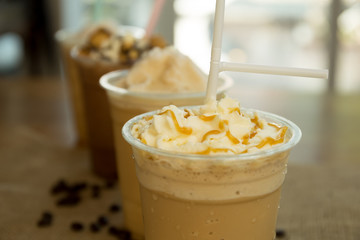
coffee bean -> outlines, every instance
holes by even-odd
[[[98,223],[91,223],[90,226],[90,230],[95,233],[100,231],[101,227]]]
[[[37,225],[39,227],[43,227],[50,226],[52,224],[53,216],[50,212],[46,211],[42,213],[42,215],[40,220],[38,220]]]
[[[286,236],[286,232],[285,231],[281,229],[277,229],[276,232],[276,237],[278,238],[282,238]]]
[[[80,196],[77,194],[67,194],[66,196],[59,199],[56,203],[57,206],[74,206],[78,204],[81,200]]]
[[[113,187],[117,184],[115,183],[117,182],[109,180],[107,181],[106,181],[104,186],[106,187],[104,188],[110,189],[115,188]]]
[[[107,225],[109,221],[108,220],[105,216],[99,216],[97,222],[99,225],[103,226]]]
[[[40,227],[46,227],[51,225],[52,223],[52,221],[44,219],[40,219],[37,223],[37,226]]]
[[[50,222],[53,218],[53,216],[51,212],[45,211],[44,213],[43,211],[42,218],[43,219],[50,220]]]
[[[65,180],[61,179],[51,188],[51,194],[56,195],[56,194],[68,191],[68,185]]]
[[[69,186],[68,188],[68,192],[73,193],[77,193],[85,189],[86,189],[87,185],[85,182],[77,182],[79,183],[75,183]]]
[[[115,227],[111,226],[112,227],[109,227],[108,231],[110,235],[116,235],[117,234],[119,230]]]
[[[116,236],[119,240],[131,240],[131,234],[128,230],[122,229],[116,228],[118,227],[111,226],[108,231],[110,235]]]
[[[84,230],[82,229],[84,228],[82,223],[78,222],[74,222],[72,223],[71,224],[71,230],[77,232]]]
[[[101,194],[99,193],[101,193],[100,186],[98,185],[95,185],[91,186],[91,196],[94,198],[99,198]]]
[[[120,206],[117,204],[113,204],[109,207],[109,211],[115,213],[120,211]]]

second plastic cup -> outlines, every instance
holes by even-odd
[[[102,75],[115,70],[128,69],[132,66],[128,64],[122,64],[115,62],[111,62],[99,59],[93,59],[83,56],[79,52],[76,46],[72,51],[72,56],[75,60],[77,64],[77,69],[79,74],[83,96],[85,111],[88,139],[88,143],[90,150],[91,160],[93,171],[98,175],[107,179],[116,179],[117,177],[115,151],[113,132],[112,123],[109,104],[107,99],[106,92],[99,85],[99,80]],[[127,26],[119,26],[119,35],[125,35],[128,33],[135,37],[140,38],[144,35],[144,30],[140,28]]]
[[[125,227],[131,231],[135,238],[140,239],[144,236],[141,205],[140,199],[139,186],[135,171],[135,163],[132,156],[131,146],[124,140],[121,133],[123,125],[130,119],[137,115],[150,111],[163,108],[163,106],[173,104],[179,106],[196,105],[203,104],[205,97],[205,92],[191,93],[170,93],[166,94],[150,93],[142,93],[132,92],[122,87],[123,83],[128,71],[117,71],[109,73],[100,78],[100,82],[101,86],[106,89],[110,103],[113,122],[117,162],[120,185],[125,223]],[[218,89],[218,97],[221,97],[224,93],[232,84],[232,79],[225,76],[221,80]]]
[[[86,146],[87,142],[86,121],[84,109],[83,94],[80,80],[78,70],[76,64],[74,60],[71,56],[71,50],[75,45],[79,44],[84,37],[84,33],[80,32],[75,33],[64,29],[57,31],[55,37],[59,46],[61,60],[62,64],[62,68],[64,76],[68,94],[69,94],[71,110],[75,129],[76,139],[76,144],[79,146]]]
[[[234,155],[215,155],[181,154],[157,149],[144,144],[131,134],[131,129],[134,124],[144,117],[153,115],[153,112],[137,116],[126,123],[123,129],[123,136],[132,146],[133,152],[136,162],[137,175],[140,183],[146,240],[181,240],[186,239],[209,240],[237,240],[241,239],[252,240],[270,240],[275,238],[276,221],[279,204],[281,188],[287,169],[287,161],[291,148],[297,144],[301,137],[301,131],[296,125],[284,118],[268,113],[257,111],[259,116],[270,122],[288,127],[284,144],[260,152]]]

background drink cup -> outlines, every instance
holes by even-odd
[[[142,113],[159,109],[166,105],[173,104],[180,106],[193,105],[198,105],[203,103],[205,98],[205,92],[189,93],[148,93],[131,92],[126,89],[121,87],[128,73],[127,69],[122,71],[115,71],[107,74],[101,77],[100,83],[106,90],[110,102],[112,115],[113,119],[118,171],[119,175],[120,185],[125,222],[125,226],[136,236],[143,236],[142,214],[139,190],[139,185],[136,177],[135,168],[135,164],[132,157],[131,147],[122,137],[121,132],[123,125],[131,118]],[[224,75],[219,81],[218,97],[222,97],[225,91],[232,86],[232,79]]]
[[[79,54],[78,46],[75,46],[71,52],[72,57],[76,62],[81,84],[80,84],[83,95],[83,99],[85,110],[85,116],[88,138],[88,143],[90,150],[91,159],[93,171],[98,175],[107,179],[116,179],[117,176],[114,143],[113,132],[109,105],[105,91],[100,87],[99,82],[101,76],[112,71],[122,69],[127,69],[131,67],[129,64],[125,65],[102,60],[100,59],[93,59]],[[129,33],[136,38],[141,38],[144,34],[144,30],[140,28],[128,26],[119,26],[119,35],[124,35]]]
[[[79,75],[76,64],[74,60],[71,56],[71,50],[75,45],[79,44],[84,37],[85,32],[73,32],[63,29],[56,32],[55,37],[59,47],[59,54],[61,59],[63,76],[64,78],[67,91],[69,98],[70,106],[76,141],[76,145],[81,146],[87,146],[87,139],[86,126],[84,106],[82,89],[80,80]]]
[[[255,153],[232,155],[211,155],[179,154],[157,149],[144,144],[131,135],[131,126],[143,117],[153,115],[154,111],[133,118],[124,125],[123,134],[125,140],[131,144],[136,163],[137,176],[140,183],[142,205],[144,218],[145,236],[146,240],[168,240],[191,239],[195,238],[199,240],[210,239],[224,239],[228,240],[249,239],[265,240],[274,239],[281,187],[284,180],[287,168],[287,161],[291,148],[297,144],[301,137],[301,131],[294,123],[276,115],[256,110],[261,118],[265,118],[267,121],[287,126],[286,143],[272,148]],[[241,111],[254,111],[243,109]]]

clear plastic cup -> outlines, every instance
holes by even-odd
[[[123,136],[127,142],[131,144],[136,164],[136,171],[140,186],[146,240],[170,240],[194,239],[201,240],[216,239],[237,240],[241,239],[252,240],[269,240],[275,238],[276,222],[281,189],[287,169],[287,163],[290,151],[299,141],[301,137],[301,131],[293,122],[276,115],[260,111],[256,111],[260,117],[272,122],[288,127],[284,144],[260,152],[232,155],[204,155],[175,153],[158,149],[144,144],[131,135],[131,126],[144,117],[153,115],[153,112],[137,116],[126,123],[123,128]],[[253,112],[242,108],[242,112],[247,111]]]
[[[135,163],[132,157],[131,147],[123,138],[121,132],[123,125],[130,119],[140,114],[162,108],[164,105],[174,104],[179,106],[194,105],[198,105],[203,103],[205,98],[205,92],[189,93],[169,93],[165,94],[153,93],[142,93],[129,91],[121,86],[128,72],[127,70],[122,71],[117,71],[109,73],[101,77],[100,83],[103,88],[106,89],[110,104],[113,121],[113,125],[119,178],[123,209],[125,220],[125,227],[131,231],[136,238],[140,238],[144,235],[143,226],[139,187],[135,171]],[[229,77],[224,75],[219,84],[218,97],[222,97],[225,91],[231,87],[233,82]]]
[[[87,145],[87,139],[86,126],[84,104],[83,99],[83,95],[79,75],[76,64],[74,60],[71,56],[71,49],[76,45],[80,43],[84,36],[82,32],[73,32],[63,29],[56,32],[55,38],[59,46],[59,52],[61,60],[63,74],[68,95],[70,104],[72,119],[74,125],[74,129],[76,141],[76,145],[83,147]]]
[[[98,175],[106,179],[117,179],[115,152],[112,122],[110,112],[110,107],[107,98],[105,90],[100,87],[99,82],[101,76],[111,71],[123,69],[129,69],[132,65],[115,63],[102,60],[96,60],[79,54],[78,47],[73,47],[71,54],[77,65],[77,70],[79,74],[83,96],[83,100],[85,109],[85,116],[91,160],[93,171]],[[144,34],[144,30],[140,28],[128,26],[120,26],[118,34],[121,35],[130,34],[137,38],[141,38]]]

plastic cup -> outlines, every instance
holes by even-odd
[[[232,155],[211,155],[181,154],[157,149],[146,145],[131,135],[131,128],[133,124],[146,116],[152,116],[154,112],[147,113],[133,118],[124,125],[123,136],[127,142],[131,144],[136,164],[136,171],[140,186],[146,240],[169,240],[195,239],[200,240],[217,239],[236,240],[240,239],[253,240],[269,240],[275,238],[276,222],[281,189],[287,169],[287,162],[291,148],[297,144],[301,137],[301,131],[294,123],[276,115],[259,111],[255,111],[263,118],[271,122],[287,126],[286,143],[261,152]],[[254,111],[243,109],[242,111]]]
[[[123,138],[121,132],[123,125],[130,119],[140,114],[162,108],[164,105],[174,104],[180,106],[203,104],[205,97],[205,92],[191,93],[170,93],[166,94],[150,93],[143,93],[133,92],[121,87],[128,71],[123,71],[117,71],[109,73],[101,77],[100,83],[102,87],[106,89],[111,108],[113,123],[119,179],[121,193],[125,227],[130,230],[135,238],[140,239],[144,236],[141,205],[140,199],[139,186],[136,176],[135,169],[135,164],[132,157],[131,147]],[[225,76],[221,79],[218,94],[220,98],[224,93],[232,84],[232,79]]]
[[[71,54],[77,65],[77,71],[78,71],[81,84],[81,89],[83,93],[83,99],[85,110],[85,117],[88,136],[88,143],[90,151],[91,160],[93,171],[98,175],[106,179],[117,179],[115,152],[112,122],[110,114],[110,109],[105,90],[100,87],[99,82],[101,76],[111,71],[123,69],[128,69],[132,66],[101,60],[96,60],[80,55],[77,47],[73,47]],[[127,26],[119,26],[119,35],[130,33],[132,35],[139,38],[144,35],[144,30],[140,28]]]
[[[74,125],[74,129],[76,141],[76,145],[81,146],[87,146],[87,137],[85,115],[83,96],[79,75],[75,61],[71,58],[71,50],[75,45],[79,44],[83,36],[79,33],[70,32],[65,29],[63,29],[56,32],[55,37],[57,42],[59,46],[62,69],[67,90],[70,102],[70,107],[72,115],[72,121]]]

